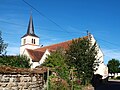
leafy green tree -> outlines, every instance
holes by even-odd
[[[2,39],[2,34],[0,30],[0,55],[2,55],[6,54],[6,49],[8,45],[9,44],[3,42],[5,41]]]
[[[109,74],[110,73],[116,73],[120,72],[119,68],[120,70],[119,66],[120,68],[120,61],[115,59],[111,59],[113,60],[109,60],[107,65],[108,67]]]
[[[54,52],[53,52],[49,55],[48,56],[45,61],[42,65],[42,66],[46,66],[52,68],[56,73],[57,71],[58,77],[59,75],[62,79],[66,79],[67,81],[69,73],[68,70],[67,66],[65,62],[65,57],[64,50],[61,48],[59,48],[59,49]]]
[[[95,42],[94,45],[92,45],[89,39],[83,38],[82,39],[80,38],[78,39],[76,39],[71,42],[73,43],[69,45],[69,48],[66,52],[67,57],[66,62],[70,68],[74,67],[76,69],[78,78],[81,79],[82,83],[82,84],[86,84],[90,83],[91,80],[95,69],[96,65],[98,65],[98,60],[96,59],[97,51],[97,47]]]

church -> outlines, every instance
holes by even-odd
[[[69,41],[62,42],[55,44],[54,44],[47,46],[41,47],[39,44],[39,36],[36,35],[34,31],[34,26],[32,16],[31,14],[30,18],[27,31],[26,34],[21,37],[20,55],[25,55],[30,58],[31,69],[32,68],[34,68],[41,65],[45,60],[48,55],[50,55],[51,51],[54,51],[61,47],[65,49],[69,48],[68,47],[68,44],[71,44],[72,42],[72,40],[67,40]],[[107,77],[108,75],[108,69],[106,65],[104,63],[104,57],[103,53],[98,44],[97,42],[98,51],[97,58],[98,60],[99,58],[100,62],[98,69],[95,73],[95,74],[99,74],[103,76],[103,79]],[[94,44],[96,41],[93,36],[94,35],[90,34],[86,36],[83,37],[88,38],[90,38],[91,42]],[[83,38],[82,36],[81,38]]]

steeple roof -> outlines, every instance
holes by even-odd
[[[30,16],[29,24],[28,27],[27,32],[28,36],[29,34],[34,35],[34,28],[33,23],[32,16]]]
[[[22,37],[29,36],[27,35],[37,37],[39,36],[35,35],[34,30],[33,19],[31,14],[28,26],[27,33]]]

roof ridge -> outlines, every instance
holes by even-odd
[[[49,46],[57,45],[63,43],[70,41],[73,41],[71,40],[66,40],[68,41],[61,42],[54,44],[53,44],[46,46],[40,48],[50,47]],[[35,50],[37,50],[36,48]],[[39,48],[38,47],[38,49],[39,49]]]
[[[41,49],[47,47],[49,47],[55,45],[61,44],[67,42],[69,42],[73,40],[78,39],[78,38],[73,38],[75,39],[68,40],[61,42],[54,44],[49,45],[42,47],[40,47]],[[88,36],[83,36],[85,37],[80,37],[80,38],[84,38]],[[36,50],[40,49],[38,48],[36,49],[34,50]]]

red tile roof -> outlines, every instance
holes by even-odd
[[[27,50],[29,54],[32,59],[33,62],[39,62],[42,57],[43,56],[45,52],[39,51],[28,49]]]
[[[54,51],[58,49],[58,48],[62,48],[67,49],[69,44],[72,43],[72,40],[68,41],[55,44],[48,46],[43,47],[35,49],[35,50],[40,51],[46,51],[48,49],[50,51]]]

